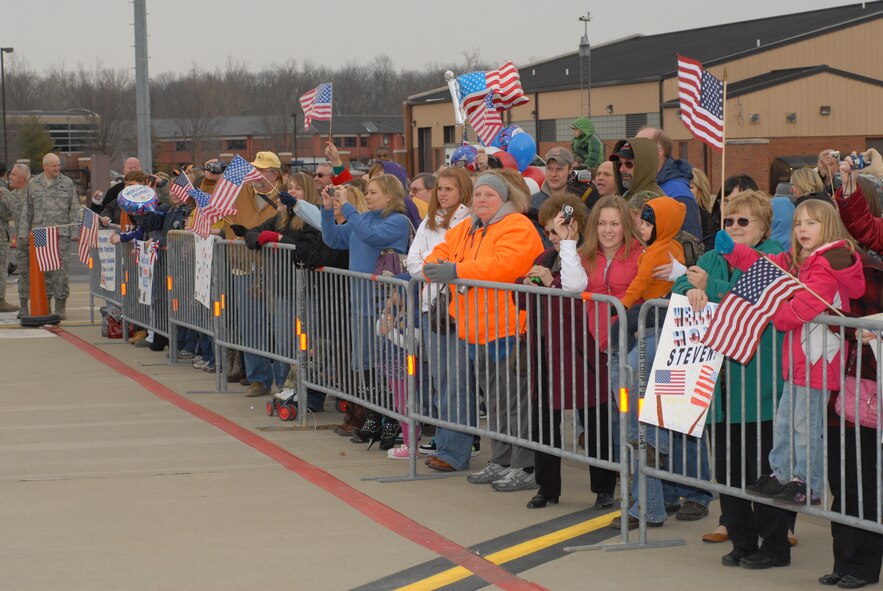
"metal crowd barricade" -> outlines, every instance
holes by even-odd
[[[195,279],[197,263],[196,242],[199,238],[192,232],[173,230],[167,233],[167,263],[168,275],[166,280],[170,337],[170,358],[173,363],[177,362],[178,345],[176,335],[178,326],[214,337],[217,329],[217,317],[213,311],[218,308],[217,281],[212,280],[215,276],[215,265],[211,265],[210,277],[209,306],[196,299]],[[221,371],[216,372],[219,390],[226,390],[227,383]],[[216,364],[221,355],[220,347],[214,343]],[[215,237],[210,237],[213,259]]]
[[[160,249],[153,267],[152,292],[149,297],[150,304],[139,303],[139,266],[135,250],[135,241],[119,244],[117,252],[122,256],[122,282],[120,286],[123,306],[123,318],[145,329],[151,330],[168,338],[169,332],[167,297],[167,253],[164,249]]]
[[[94,325],[95,298],[103,299],[107,305],[122,308],[123,304],[121,290],[121,285],[124,279],[121,251],[121,247],[117,245],[114,249],[115,278],[112,288],[102,287],[102,269],[98,248],[91,249],[89,261],[90,289],[89,295],[90,299],[90,323]],[[123,334],[126,334],[127,327],[123,326]]]
[[[791,348],[790,335],[777,335],[755,353],[756,364],[772,371],[773,384],[767,383],[763,371],[749,372],[746,366],[725,358],[703,436],[698,438],[641,424],[638,457],[639,503],[644,508],[650,479],[661,479],[664,486],[675,485],[734,497],[812,516],[877,533],[883,533],[883,461],[881,449],[883,422],[877,402],[881,395],[880,365],[873,376],[865,375],[862,383],[874,393],[862,395],[859,380],[847,380],[849,374],[862,375],[862,354],[851,359],[850,350],[860,345],[862,329],[879,334],[883,331],[883,321],[823,315],[808,324],[818,336],[804,340],[806,354],[840,358],[840,371],[836,384],[830,384],[824,375],[821,391],[839,388],[840,393],[832,391],[829,398],[822,396],[803,396],[782,408],[780,404],[788,383],[782,384],[782,347]],[[777,413],[788,418],[788,471],[805,477],[807,493],[805,503],[785,502],[747,490],[760,475],[769,474],[768,456],[773,443],[773,430]],[[639,320],[640,397],[644,395],[653,358],[647,354],[647,344],[660,333],[668,300],[651,300],[643,305]],[[794,428],[796,412],[822,417],[822,437],[819,443],[822,455],[822,487],[812,491],[810,481],[820,468],[813,466],[811,447],[805,454],[806,462],[798,463],[796,449],[801,444]],[[848,389],[852,391],[852,416],[859,416],[862,410],[872,409],[873,427],[850,423],[831,413],[829,403]],[[875,348],[878,360],[883,352],[883,340],[872,340],[866,347]],[[647,514],[641,512],[641,540],[645,541]],[[846,505],[851,495],[858,506],[848,510]],[[787,367],[789,376],[794,376],[793,357]],[[801,378],[810,384],[808,364]],[[647,545],[664,545],[683,541],[659,541]],[[709,476],[702,478],[702,467],[707,464]],[[746,420],[746,414],[755,414],[754,420]]]
[[[417,431],[412,407],[416,361],[416,335],[413,313],[415,309],[414,295],[407,281],[385,276],[377,276],[338,269],[324,268],[302,273],[303,280],[299,286],[299,296],[305,304],[298,316],[298,332],[302,349],[308,362],[303,365],[303,387],[328,394],[386,416],[386,421],[398,421],[410,434]],[[412,445],[414,453],[410,459],[410,474],[416,474],[416,445]]]

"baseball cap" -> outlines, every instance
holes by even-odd
[[[546,154],[544,159],[547,163],[550,160],[554,160],[561,164],[568,165],[572,165],[574,161],[573,153],[566,148],[557,146],[550,149]]]
[[[626,142],[621,146],[619,150],[611,155],[610,158],[611,161],[615,161],[621,158],[632,160],[635,158],[633,150],[628,142]]]
[[[275,153],[268,151],[257,152],[255,159],[251,164],[255,167],[261,169],[281,169],[281,163],[278,157]]]

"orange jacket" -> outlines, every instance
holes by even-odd
[[[505,202],[500,210],[487,225],[483,225],[474,215],[446,232],[445,238],[425,259],[427,263],[446,262],[456,263],[457,279],[487,281],[508,284],[526,275],[543,249],[542,243],[531,221]],[[524,332],[526,315],[518,310],[509,291],[504,288],[498,291],[471,287],[465,294],[459,293],[455,286],[450,286],[452,296],[449,312],[457,322],[458,337],[472,344],[483,345],[495,340]]]
[[[653,278],[653,270],[658,266],[670,263],[670,254],[683,265],[685,261],[683,246],[674,239],[681,227],[686,214],[686,207],[681,203],[669,197],[658,197],[648,201],[645,206],[654,209],[656,221],[656,238],[652,245],[648,246],[638,260],[638,274],[632,281],[621,301],[626,308],[630,308],[635,302],[666,296],[671,290],[673,282]]]

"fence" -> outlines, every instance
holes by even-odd
[[[602,483],[607,470],[620,475],[623,543],[627,541],[628,474],[635,474],[640,530],[637,548],[671,542],[647,542],[646,530],[653,502],[664,481],[679,496],[702,495],[710,502],[712,493],[814,515],[831,521],[881,533],[881,437],[883,422],[875,402],[880,393],[879,373],[869,385],[846,377],[850,343],[857,343],[856,328],[883,329],[883,322],[831,317],[817,318],[821,341],[808,345],[842,361],[839,375],[826,379],[821,390],[851,388],[854,415],[871,408],[875,426],[861,427],[828,418],[825,396],[792,398],[782,413],[792,426],[799,416],[822,416],[821,465],[801,450],[792,430],[785,434],[788,472],[803,474],[819,497],[817,505],[810,494],[802,504],[783,504],[748,488],[770,469],[767,461],[773,437],[773,423],[784,389],[781,362],[782,347],[792,343],[775,339],[760,348],[755,359],[761,371],[726,360],[703,437],[697,438],[647,426],[637,420],[667,301],[654,300],[641,307],[637,343],[628,347],[625,327],[615,323],[612,316],[625,317],[621,302],[595,294],[574,294],[531,286],[456,281],[453,326],[448,327],[423,304],[438,286],[427,286],[422,280],[379,277],[335,269],[303,270],[294,265],[292,247],[265,245],[260,252],[249,251],[242,242],[215,241],[213,255],[211,312],[193,299],[192,235],[170,232],[168,279],[161,255],[154,276],[153,307],[138,303],[130,248],[117,248],[124,318],[168,334],[169,327],[184,326],[216,337],[216,345],[298,365],[298,397],[305,406],[307,388],[339,397],[400,422],[410,437],[408,474],[385,480],[427,478],[417,473],[417,424],[429,424],[463,439],[477,435],[492,440],[490,458],[526,466],[528,452],[538,452],[544,470],[555,470],[561,458],[581,463]],[[579,432],[584,432],[585,448],[579,445]],[[862,357],[857,356],[857,372],[861,375]],[[496,346],[469,346],[492,341]],[[479,418],[485,406],[487,423]]]
[[[639,462],[640,505],[651,510],[641,512],[642,531],[653,510],[648,488],[664,485],[689,496],[719,493],[726,502],[728,497],[811,515],[882,534],[881,438],[883,427],[878,406],[881,384],[879,371],[861,382],[848,378],[846,368],[852,364],[851,350],[860,349],[861,328],[880,332],[883,322],[823,315],[810,324],[803,345],[806,357],[839,361],[840,370],[833,380],[823,372],[821,388],[806,395],[790,386],[784,375],[799,383],[811,384],[810,364],[795,374],[793,354],[785,366],[782,362],[782,350],[792,347],[791,338],[768,327],[754,358],[747,366],[725,358],[703,436],[698,438],[640,423]],[[653,300],[643,305],[639,321],[638,374],[632,388],[644,395],[668,300]],[[797,476],[806,482],[806,500],[790,502],[756,491],[752,485],[775,468],[786,482]],[[847,423],[831,411],[839,393],[822,394],[830,389],[853,393],[851,415],[860,417],[863,411],[874,426]],[[816,420],[819,438],[814,444],[808,434]],[[855,358],[855,374],[862,376],[862,354]],[[773,442],[783,442],[774,453],[778,466],[771,466]],[[873,347],[879,359],[881,343],[878,339]],[[772,485],[764,492],[769,493],[778,488]]]
[[[165,337],[169,337],[169,325],[168,320],[166,278],[167,253],[162,248],[157,254],[157,258],[152,268],[141,269],[139,265],[136,241],[118,244],[117,253],[122,259],[121,293],[123,306],[123,319],[142,327],[148,328]],[[141,293],[147,289],[148,284],[151,293]]]
[[[94,324],[94,298],[101,298],[110,306],[116,307],[122,310],[123,304],[121,285],[124,281],[123,259],[119,252],[121,246],[114,246],[113,264],[113,277],[104,276],[101,262],[100,249],[96,248],[91,250],[89,262],[90,276],[90,322]],[[127,334],[127,328],[123,325],[123,334]]]

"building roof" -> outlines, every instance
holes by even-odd
[[[335,115],[332,122],[332,132],[336,135],[351,135],[381,133],[403,133],[403,121],[401,116]],[[268,127],[276,119],[262,116],[238,116],[234,117],[215,118],[210,125],[204,127],[211,130],[209,137],[230,138],[252,136],[269,136]],[[155,134],[160,138],[172,138],[183,134],[177,119],[153,119],[151,123]],[[309,131],[303,131],[302,122],[302,115],[298,114],[298,135],[327,134],[329,125],[327,121],[313,122]],[[277,130],[276,133],[291,133],[291,117],[286,120],[286,128]]]
[[[879,1],[778,16],[647,36],[637,35],[591,48],[591,86],[602,86],[658,80],[676,74],[676,53],[687,55],[708,66],[764,51],[826,32],[856,25],[883,17],[883,1]],[[530,64],[518,66],[524,91],[528,93],[580,88],[580,62],[578,50],[566,54]],[[416,104],[451,101],[447,86],[409,97],[409,103]]]
[[[736,82],[727,85],[727,99],[734,98],[797,80],[803,79],[823,73],[827,73],[871,85],[883,87],[883,81],[863,76],[826,65],[818,65],[803,67],[777,70]],[[664,108],[676,108],[680,106],[679,99],[675,98],[664,103]]]

